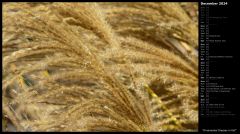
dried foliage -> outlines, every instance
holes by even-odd
[[[3,68],[2,83],[3,115],[2,120],[5,124],[3,130],[8,131],[196,131],[198,124],[198,56],[197,51],[198,45],[197,40],[198,36],[197,23],[184,9],[180,3],[3,3],[3,43],[2,48]]]

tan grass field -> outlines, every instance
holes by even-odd
[[[197,131],[198,127],[198,14],[197,3],[146,3],[3,3],[3,26],[2,57],[3,61],[2,90],[3,109],[2,122],[4,131],[146,131]]]

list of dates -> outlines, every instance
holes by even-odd
[[[235,120],[236,116],[236,110],[234,110],[237,105],[237,97],[236,93],[237,89],[236,85],[237,85],[235,76],[237,77],[236,70],[237,72],[236,61],[236,53],[232,50],[236,49],[236,44],[233,43],[231,33],[232,35],[231,16],[231,11],[230,13],[231,4],[227,2],[211,2],[200,2],[199,9],[199,62],[199,116],[202,122],[202,128],[208,127],[213,129],[218,128],[235,128],[227,125],[228,121],[231,122]],[[216,127],[210,123],[215,121],[220,121],[227,124],[220,126]]]

